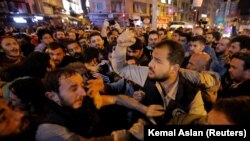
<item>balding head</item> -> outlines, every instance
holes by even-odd
[[[187,70],[188,69],[194,70],[199,72],[204,71],[205,71],[209,70],[211,62],[211,57],[206,53],[196,53],[194,54],[193,54],[189,60],[189,62],[187,66]]]
[[[202,27],[195,27],[193,30],[193,35],[196,36],[203,36],[204,35],[204,31]]]

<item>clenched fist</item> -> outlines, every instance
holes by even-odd
[[[124,47],[128,47],[132,45],[136,42],[135,35],[131,30],[127,30],[124,32],[118,37],[117,42],[118,46]]]

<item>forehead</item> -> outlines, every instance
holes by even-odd
[[[227,44],[231,41],[228,39],[222,39],[218,41],[220,42],[218,43]]]
[[[7,37],[7,38],[2,39],[1,43],[7,42],[11,42],[16,41],[16,39]]]
[[[180,34],[175,32],[171,35],[179,36],[178,35]]]
[[[243,60],[237,58],[233,58],[230,62],[230,65],[239,66],[243,65],[241,66],[243,66],[244,62]]]
[[[199,41],[190,41],[190,44],[201,44],[201,42]]]
[[[151,34],[150,33],[149,38],[158,38],[158,34]]]
[[[164,60],[165,59],[166,61],[169,51],[169,49],[165,47],[163,48],[155,48],[153,51],[152,56],[159,59]]]
[[[41,37],[43,38],[47,37],[51,37],[51,35],[47,33],[46,33]]]
[[[232,41],[231,46],[240,46],[240,43],[238,42],[233,42]]]
[[[91,40],[103,39],[98,35],[95,35],[91,37]]]
[[[83,81],[83,80],[82,76],[78,73],[77,73],[75,74],[74,74],[70,76],[62,75],[59,79],[59,81],[60,85],[64,87],[65,86],[69,86],[73,84],[76,84],[84,82]]]
[[[69,48],[76,47],[80,47],[78,44],[74,42],[75,43],[71,43],[66,46]]]
[[[54,50],[50,49],[49,50],[50,53],[60,53],[64,52],[62,48],[58,48]]]
[[[181,41],[182,40],[186,40],[186,37],[184,36],[180,36]]]
[[[64,32],[62,31],[57,31],[57,34],[64,34]]]
[[[132,48],[128,47],[128,51],[130,52],[134,52],[141,51],[139,49],[133,50],[135,49],[130,49]]]

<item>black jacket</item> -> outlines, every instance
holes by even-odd
[[[179,75],[179,79],[178,88],[175,100],[171,100],[166,108],[165,113],[162,117],[159,117],[155,118],[155,122],[156,121],[158,125],[163,125],[167,123],[173,116],[175,113],[173,112],[179,111],[177,110],[187,113],[189,112],[189,107],[191,103],[196,95],[199,89],[192,84],[192,83],[187,80],[180,74]],[[144,97],[143,103],[146,105],[156,104],[159,105],[164,105],[163,102],[163,101],[159,92],[155,85],[155,82],[154,82],[149,79],[147,79],[144,86],[144,92],[146,92],[145,99]]]

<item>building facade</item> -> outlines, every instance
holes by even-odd
[[[129,19],[139,19],[143,22],[146,18],[147,19],[151,20],[152,14],[153,12],[157,12],[157,15],[158,27],[162,27],[169,23],[169,22],[173,21],[173,10],[171,10],[173,6],[171,4],[163,3],[159,0],[157,2],[157,11],[152,11],[152,0],[91,0],[90,3],[90,10],[89,17],[92,22],[97,25],[101,25],[105,18],[106,19],[110,19],[114,18],[119,19],[122,24]]]

